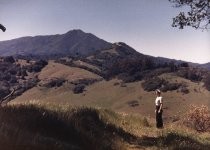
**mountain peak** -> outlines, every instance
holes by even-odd
[[[93,53],[98,50],[107,49],[113,46],[112,45],[112,44],[95,36],[95,35],[88,33],[86,33],[79,29],[74,29],[76,30],[71,30],[64,34],[50,35],[44,36],[26,37],[28,38],[22,37],[23,38],[14,39],[11,41],[4,41],[0,42],[0,55],[4,56],[15,55],[22,55],[26,56],[30,55],[35,56],[48,56],[46,57],[53,56],[62,56],[79,54],[82,55],[89,55]]]
[[[65,33],[66,34],[85,34],[85,32],[80,29],[74,29],[72,30],[71,30]]]

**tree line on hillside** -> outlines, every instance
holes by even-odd
[[[158,80],[154,80],[158,76],[165,73],[173,73],[178,76],[192,81],[193,82],[198,82],[202,81],[207,83],[206,77],[208,73],[206,70],[192,67],[186,62],[168,61],[160,61],[153,57],[144,55],[137,53],[136,54],[127,52],[129,53],[118,55],[120,54],[116,54],[107,52],[100,53],[96,53],[91,59],[83,57],[75,58],[77,57],[69,57],[68,60],[62,59],[57,60],[57,62],[70,66],[77,67],[90,71],[103,77],[104,79],[109,80],[116,77],[120,79],[125,82],[133,82],[138,81],[145,80],[145,84],[143,86],[146,90],[150,91],[156,88],[160,88],[164,86],[163,91],[174,90],[180,89],[185,93],[189,92],[187,88],[186,89],[186,84],[176,83],[170,83],[162,79]],[[82,65],[76,64],[73,62],[78,60],[80,60],[87,63],[97,67],[101,71]],[[154,84],[150,84],[151,79]],[[209,84],[205,84],[206,88]],[[122,53],[122,49],[120,52]]]
[[[35,75],[36,73],[41,71],[42,68],[46,65],[47,65],[47,61],[41,60],[37,61],[29,62],[25,65],[21,65],[16,59],[11,56],[7,56],[9,57],[1,57],[0,60],[0,99],[4,98],[6,96],[14,89],[15,91],[11,98],[13,97],[13,98],[20,95],[25,91],[35,86],[39,81],[38,77]]]

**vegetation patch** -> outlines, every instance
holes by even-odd
[[[54,79],[50,79],[49,81],[46,81],[48,82],[41,85],[41,86],[49,88],[58,87],[62,86],[64,82],[65,84],[66,80],[61,78],[52,78]]]
[[[101,79],[78,79],[80,80],[71,81],[71,85],[72,83],[74,85],[73,92],[76,94],[83,93],[84,90],[86,86],[88,86],[95,83],[96,82],[101,81]]]
[[[188,95],[189,91],[187,87],[186,83],[182,82],[183,83],[171,83],[162,78],[156,77],[154,77],[150,79],[146,79],[142,84],[142,88],[143,86],[144,90],[149,92],[150,91],[156,91],[154,90],[159,89],[164,92],[178,90],[176,91],[181,92]]]
[[[190,127],[196,130],[196,131],[203,132],[210,131],[210,112],[207,106],[203,105],[199,106],[191,105],[190,109],[186,116],[185,121],[184,123],[189,127]]]

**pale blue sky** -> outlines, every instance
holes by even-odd
[[[203,63],[210,62],[210,31],[195,30],[190,28],[183,30],[171,27],[172,19],[178,12],[179,10],[172,7],[172,4],[167,1],[169,0],[0,0],[0,23],[4,24],[7,28],[6,33],[0,32],[0,41],[7,40],[19,37],[26,36],[57,34],[61,34],[73,29],[81,29],[85,32],[90,32],[103,39],[110,42],[117,42],[121,41],[126,43],[142,53],[155,56],[159,56],[178,59],[195,62]]]

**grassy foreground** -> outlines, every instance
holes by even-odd
[[[139,116],[115,113],[115,112],[105,109],[81,107],[79,108],[74,108],[70,106],[41,105],[35,104],[15,105],[0,107],[0,149],[5,150],[52,150],[110,150],[114,149],[118,150],[131,149],[177,149],[204,150],[210,149],[210,133],[200,134],[188,129],[171,124],[166,126],[164,130],[157,130],[154,126],[153,120]]]

